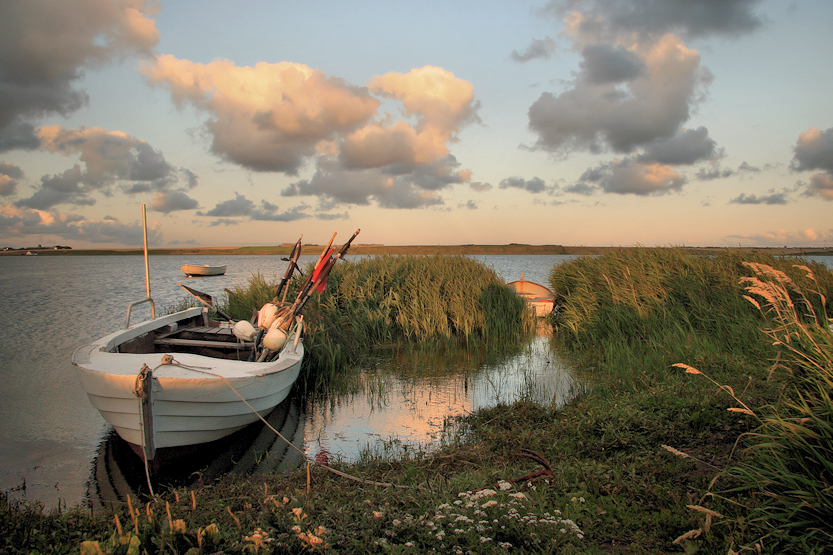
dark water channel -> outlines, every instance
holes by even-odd
[[[74,349],[123,326],[128,303],[145,298],[144,263],[142,256],[0,256],[0,304],[4,329],[0,338],[0,488],[14,497],[43,502],[45,508],[118,498],[126,492],[144,487],[143,466],[89,403],[70,360]],[[270,423],[295,446],[290,447],[262,425],[254,425],[206,453],[195,453],[194,466],[180,465],[177,480],[210,480],[226,472],[255,473],[279,469],[322,453],[349,462],[365,453],[384,454],[411,448],[431,449],[441,443],[447,419],[487,406],[523,398],[547,404],[562,404],[573,387],[566,367],[550,349],[546,335],[541,335],[515,355],[488,359],[473,353],[380,356],[361,371],[354,393],[332,394],[325,400],[291,399],[270,415]],[[272,256],[159,256],[150,258],[151,287],[158,313],[186,296],[177,281],[219,297],[225,289],[245,284],[255,272],[274,280],[283,275],[285,263]],[[524,278],[546,284],[548,271],[569,256],[473,256],[490,266],[506,281]],[[185,263],[225,264],[229,268],[223,277],[187,279],[178,268]],[[149,311],[144,304],[134,318],[147,318]]]

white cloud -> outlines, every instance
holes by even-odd
[[[0,152],[19,148],[32,149],[39,145],[32,120],[51,114],[69,115],[88,103],[87,93],[74,87],[83,75],[81,68],[97,67],[128,55],[149,56],[160,38],[151,17],[155,13],[151,3],[143,0],[47,0],[43,1],[10,1],[0,3]]]

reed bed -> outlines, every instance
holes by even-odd
[[[559,310],[553,317],[554,325],[564,343],[574,351],[584,353],[593,360],[595,372],[606,372],[605,379],[596,380],[603,391],[610,387],[646,388],[656,380],[665,378],[670,364],[684,359],[705,369],[743,376],[746,360],[768,359],[775,355],[774,347],[759,339],[763,316],[743,298],[745,293],[740,280],[751,273],[744,262],[766,263],[784,272],[802,288],[812,285],[804,274],[794,267],[794,259],[730,251],[711,256],[693,255],[682,249],[671,248],[663,249],[636,248],[619,250],[598,258],[585,257],[554,268],[550,275],[550,284],[558,299]],[[817,286],[833,292],[833,279],[823,265],[815,264],[822,281]]]
[[[83,507],[44,514],[37,505],[13,501],[0,492],[0,551],[58,553],[280,553],[317,552],[362,553],[708,553],[825,553],[831,544],[831,453],[833,420],[830,319],[833,277],[827,268],[794,260],[735,253],[706,257],[665,249],[633,249],[593,259],[579,259],[553,270],[551,282],[560,299],[554,341],[569,352],[594,387],[561,409],[523,401],[484,409],[456,420],[457,435],[432,454],[412,451],[396,459],[369,454],[355,465],[330,464],[375,485],[347,480],[313,464],[290,474],[227,478],[192,491],[177,489],[94,513]],[[325,320],[323,310],[367,312],[356,334],[377,340],[376,345],[398,346],[404,337],[429,337],[428,344],[441,345],[447,340],[398,320],[406,283],[420,284],[396,273],[399,261],[387,261],[379,267],[346,265],[309,316],[323,333],[349,320]],[[343,302],[349,287],[351,300],[359,289],[378,292],[355,307]],[[488,324],[470,327],[469,337],[495,341]],[[521,325],[508,317],[502,328],[514,334]],[[450,335],[465,342],[465,332]],[[429,270],[417,264],[409,272]]]
[[[686,415],[695,435],[711,429],[712,441],[725,446],[723,454],[695,437],[660,440],[665,452],[690,460],[693,468],[712,466],[712,481],[687,506],[699,525],[679,535],[673,543],[689,549],[722,547],[730,553],[745,551],[788,553],[824,553],[833,543],[833,364],[833,340],[829,323],[833,278],[826,266],[770,256],[726,252],[713,257],[693,256],[677,249],[632,249],[594,259],[586,258],[553,269],[550,278],[562,308],[553,318],[564,346],[582,354],[596,395],[623,411],[648,411],[653,404],[645,392]],[[653,423],[653,429],[673,428],[673,412],[652,410],[669,421]],[[692,382],[688,374],[703,375],[709,379]]]
[[[531,332],[534,322],[521,299],[508,288],[490,268],[466,256],[382,256],[337,264],[329,275],[325,293],[314,295],[304,309],[308,368],[313,372],[328,376],[360,360],[370,352],[382,348],[412,348],[416,345],[432,348],[459,347],[514,348]],[[290,297],[304,278],[296,275],[290,287]]]
[[[814,287],[802,287],[785,273],[765,264],[746,263],[755,274],[742,280],[748,293],[747,300],[765,316],[768,325],[762,330],[778,350],[780,356],[770,368],[770,372],[784,379],[787,385],[782,395],[754,411],[742,404],[734,410],[752,415],[760,422],[756,430],[746,438],[748,458],[726,472],[726,476],[741,483],[730,492],[756,496],[763,501],[750,507],[747,520],[760,536],[746,546],[751,549],[774,549],[781,552],[826,553],[833,545],[833,398],[833,332],[828,311],[829,288],[822,289],[815,276],[827,276],[803,265],[795,266]]]

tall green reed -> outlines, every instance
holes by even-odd
[[[492,269],[468,257],[438,255],[434,256],[381,256],[340,262],[333,267],[323,294],[314,294],[304,308],[306,354],[304,367],[308,375],[329,376],[341,369],[357,362],[374,350],[381,348],[410,348],[421,346],[435,349],[462,345],[490,349],[513,347],[534,328],[534,319],[522,300],[500,280]],[[250,319],[252,312],[273,298],[275,286],[256,274],[246,286],[236,288],[228,293],[224,311],[236,318]],[[303,276],[297,275],[290,281],[287,301],[292,301],[312,268],[309,264]]]
[[[305,308],[312,364],[320,371],[330,372],[361,359],[368,351],[376,348],[419,344],[437,346],[462,345],[484,345],[490,348],[498,348],[517,341],[532,330],[533,322],[522,300],[504,284],[490,268],[466,256],[380,256],[335,266],[328,279],[327,288],[323,295],[313,297]]]
[[[553,268],[550,275],[550,284],[558,299],[559,309],[552,319],[562,341],[571,351],[586,353],[596,366],[596,371],[609,375],[599,382],[599,392],[621,388],[644,388],[668,378],[668,366],[680,360],[686,360],[704,369],[742,375],[747,359],[765,359],[775,355],[772,346],[760,341],[759,333],[762,317],[743,297],[743,287],[739,280],[751,273],[743,262],[762,262],[783,270],[800,282],[806,279],[792,267],[794,260],[778,258],[763,254],[728,251],[712,256],[694,254],[678,248],[635,248],[616,251],[600,257],[583,257]],[[826,278],[820,286],[833,293],[833,279]]]
[[[767,324],[763,331],[778,349],[780,356],[770,371],[785,379],[788,385],[784,395],[756,411],[761,423],[758,429],[746,439],[750,445],[747,458],[726,472],[726,476],[740,481],[741,485],[729,491],[754,494],[761,501],[750,508],[747,518],[760,537],[745,547],[752,549],[766,546],[781,552],[824,553],[833,543],[833,397],[833,331],[830,327],[828,295],[822,292],[822,281],[829,282],[831,272],[815,271],[806,266],[795,266],[802,274],[800,282],[769,265],[749,263],[754,275],[742,280],[749,294],[746,298],[765,315]]]

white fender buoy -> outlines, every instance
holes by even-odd
[[[262,343],[264,347],[272,351],[279,351],[285,343],[287,339],[287,335],[279,326],[280,321],[275,320],[272,325],[263,337]]]
[[[276,319],[278,314],[278,308],[275,304],[269,303],[265,303],[258,313],[258,327],[268,330]]]
[[[233,327],[233,334],[239,339],[245,341],[253,341],[257,334],[257,330],[248,320],[242,320],[235,323]]]

